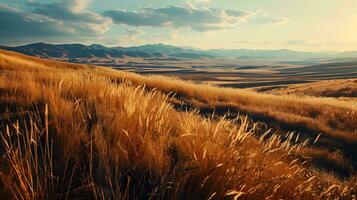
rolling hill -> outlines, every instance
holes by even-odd
[[[44,58],[58,59],[63,60],[74,62],[90,62],[89,58],[90,59],[107,59],[109,60],[117,58],[129,57],[152,58],[160,57],[185,58],[195,59],[200,58],[213,58],[213,56],[208,54],[193,50],[180,48],[172,46],[160,44],[154,45],[147,45],[135,47],[127,47],[129,48],[121,47],[106,47],[101,45],[93,44],[88,46],[80,44],[59,44],[37,43],[27,45],[14,47],[8,47],[2,46],[0,49],[10,50],[28,55],[33,56]]]
[[[60,44],[38,43],[35,43],[26,45],[13,47],[0,46],[0,49],[8,50],[17,52],[32,56],[43,57],[41,58],[64,59],[71,62],[90,62],[89,58],[105,59],[129,57],[154,58],[170,58],[191,59],[214,58],[239,59],[246,60],[263,59],[290,62],[294,61],[303,62],[311,62],[331,60],[331,62],[335,59],[340,60],[353,59],[357,57],[356,52],[327,52],[309,52],[295,51],[287,49],[273,50],[262,50],[240,49],[211,49],[205,50],[189,48],[185,48],[162,44],[153,44],[131,47],[106,47],[102,45],[94,44],[88,46],[80,44]]]
[[[0,198],[17,199],[160,199],[353,199],[357,193],[356,158],[357,104],[324,98],[266,94],[257,92],[195,84],[177,79],[159,76],[146,76],[100,67],[41,59],[7,51],[0,51],[0,153]]]
[[[323,97],[346,98],[357,98],[357,79],[343,79],[341,80],[332,80],[313,82],[315,83],[295,84],[291,85],[272,88],[267,87],[265,88],[259,88],[258,91],[261,90],[268,91],[272,93],[279,94],[293,94],[309,96]]]

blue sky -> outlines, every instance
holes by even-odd
[[[0,0],[0,45],[16,45],[35,42],[102,44],[108,46],[129,46],[153,43],[162,43],[180,46],[187,46],[205,49],[220,48],[279,49],[283,48],[312,51],[342,51],[357,50],[357,0],[351,0],[211,0],[93,0]]]

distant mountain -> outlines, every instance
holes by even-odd
[[[330,53],[322,53],[308,52],[294,51],[286,49],[274,50],[261,50],[239,49],[234,49],[228,50],[220,49],[216,49],[214,50],[209,50],[210,54],[219,57],[237,58],[244,59],[264,59],[285,60],[285,61],[292,60],[301,60],[315,58],[326,58],[334,54]]]
[[[121,47],[114,48],[121,50],[125,52],[129,51],[138,52],[143,52],[147,53],[151,55],[162,56],[174,57],[179,58],[211,58],[215,57],[208,52],[207,52],[200,50],[196,50],[189,48],[183,48],[170,45],[160,44],[150,44],[146,45],[133,47],[129,47],[125,48]]]
[[[268,59],[280,61],[308,61],[317,60],[357,58],[357,51],[339,53],[329,52],[310,52],[294,51],[286,49],[276,50],[261,50],[239,49],[220,49],[202,50],[190,48],[185,48],[162,44],[153,44],[131,47],[106,47],[102,45],[94,44],[88,46],[80,44],[58,44],[38,43],[28,44],[28,45],[13,47],[0,46],[0,49],[4,49],[14,51],[33,56],[41,57],[45,58],[62,59],[75,62],[92,62],[92,60],[106,60],[110,63],[112,59],[120,59],[126,57],[138,57],[152,60],[155,59],[191,59],[214,58],[227,58],[250,59]]]
[[[2,49],[14,51],[33,56],[49,58],[61,58],[65,59],[65,58],[69,59],[80,58],[91,58],[95,57],[100,58],[117,57],[115,58],[122,57],[126,54],[122,51],[117,50],[98,45],[93,45],[87,46],[80,44],[59,44],[59,45],[43,43],[35,43],[27,45],[14,47],[0,47]]]
[[[214,56],[208,54],[200,53],[191,53],[183,52],[181,53],[177,53],[169,54],[170,57],[181,58],[189,58],[193,59],[208,58],[214,58]]]
[[[357,56],[357,51],[347,51],[349,52],[344,52],[337,54],[337,57],[342,58],[356,58]]]
[[[149,44],[147,45],[131,47],[117,47],[114,49],[119,49],[125,51],[138,51],[145,52],[151,54],[159,53],[170,54],[176,53],[191,52],[191,50],[189,49],[185,49],[178,47],[169,45],[159,44]]]
[[[74,59],[87,59],[91,58],[102,59],[121,58],[126,57],[138,57],[145,58],[166,57],[181,58],[183,59],[187,58],[191,59],[196,58],[212,58],[213,56],[205,53],[189,49],[185,49],[168,45],[159,44],[153,45],[148,45],[133,47],[106,47],[102,45],[94,44],[88,46],[80,44],[58,44],[38,43],[28,44],[28,45],[13,47],[0,46],[0,49],[2,49],[14,51],[28,55],[46,58],[62,59],[66,59],[71,61]]]

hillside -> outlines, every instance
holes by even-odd
[[[301,60],[303,55],[307,55],[316,56],[316,54],[302,53],[286,50],[221,50],[224,52],[238,53],[236,56],[224,56],[224,53],[218,54],[209,50],[196,50],[188,48],[182,48],[163,44],[147,45],[132,47],[107,47],[100,45],[62,44],[35,43],[27,45],[15,47],[0,47],[0,49],[4,49],[22,53],[27,55],[54,60],[111,67],[119,70],[123,70],[142,74],[174,76],[184,80],[191,80],[197,83],[205,83],[222,87],[249,88],[264,86],[275,86],[303,83],[309,83],[324,80],[349,79],[357,77],[356,60],[352,58],[324,58]],[[242,56],[250,57],[250,59],[241,58]],[[286,61],[294,58],[294,61]]]
[[[93,44],[88,46],[80,44],[58,44],[36,43],[26,45],[13,47],[0,46],[0,49],[8,50],[17,52],[32,56],[74,62],[89,63],[100,60],[113,63],[112,59],[122,59],[126,57],[143,58],[180,58],[184,59],[213,58],[213,56],[203,52],[166,45],[161,44],[153,45],[147,45],[135,47],[106,47],[102,45]]]
[[[258,88],[257,90],[269,92],[276,94],[290,94],[303,95],[321,97],[347,98],[357,98],[357,79],[344,79],[340,80],[334,80],[320,81],[312,83],[298,84],[284,86],[278,87],[266,87]]]
[[[266,94],[248,91],[195,84],[169,77],[147,76],[100,67],[45,60],[7,51],[0,51],[0,152],[2,157],[0,167],[0,199],[17,199],[196,199],[354,199],[357,192],[356,166],[357,162],[356,150],[357,144],[357,104],[322,98]]]
[[[330,62],[355,61],[357,56],[356,52],[310,52],[296,51],[287,49],[271,50],[239,49],[209,49],[205,50],[186,47],[179,47],[171,45],[161,44],[151,44],[129,47],[108,47],[97,44],[88,45],[78,44],[61,44],[39,43],[33,43],[31,44],[11,47],[7,46],[0,46],[0,49],[8,50],[17,52],[32,56],[55,59],[64,59],[71,62],[90,62],[90,58],[103,59],[107,59],[108,62],[115,58],[133,57],[148,58],[168,58],[191,59],[214,58],[236,59],[245,60],[272,60],[284,62],[303,63],[315,63]]]

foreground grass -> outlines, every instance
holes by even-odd
[[[343,181],[333,175],[313,169],[299,156],[309,142],[305,138],[303,143],[294,143],[297,139],[291,134],[280,136],[266,133],[261,136],[254,135],[254,124],[249,124],[247,118],[238,116],[233,119],[223,118],[202,117],[198,111],[191,112],[178,111],[171,102],[190,100],[203,108],[229,99],[233,101],[241,95],[247,97],[237,101],[258,105],[259,101],[253,98],[248,102],[249,93],[240,94],[234,90],[222,90],[195,85],[180,81],[154,77],[144,77],[133,74],[98,68],[39,60],[7,52],[0,52],[0,123],[1,139],[0,152],[2,156],[0,172],[1,198],[32,199],[61,199],[65,198],[98,199],[220,199],[224,198],[259,199],[353,199],[357,189],[355,176]],[[349,104],[337,105],[329,101],[321,104],[342,109],[356,109]],[[270,105],[274,108],[279,103],[273,101]],[[266,106],[269,99],[261,102]],[[176,97],[168,94],[175,91]],[[276,100],[274,96],[263,96]]]
[[[297,143],[303,143],[308,139],[313,142],[317,137],[319,141],[310,143],[309,148],[304,148],[301,156],[309,159],[319,168],[337,173],[342,177],[348,177],[356,173],[357,165],[357,130],[357,103],[328,98],[319,98],[307,96],[294,96],[266,94],[244,90],[225,88],[220,88],[204,85],[199,85],[171,78],[152,76],[141,76],[134,74],[123,72],[116,72],[110,69],[101,69],[97,72],[106,77],[110,77],[119,83],[125,80],[134,85],[144,85],[148,88],[157,89],[167,94],[174,94],[175,99],[171,103],[181,106],[200,109],[203,115],[215,113],[221,115],[233,114],[233,118],[236,114],[242,114],[247,115],[255,121],[263,122],[262,129],[258,135],[264,134],[266,130],[272,128],[278,133],[295,132],[294,140],[295,138]]]

